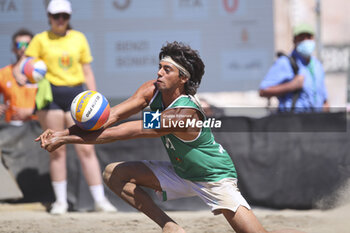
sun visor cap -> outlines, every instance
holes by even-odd
[[[311,35],[314,35],[314,30],[312,26],[308,24],[307,24],[303,23],[305,24],[300,24],[293,28],[293,35],[294,37],[299,35],[303,33],[307,33]]]
[[[72,12],[71,3],[67,0],[51,0],[47,8],[47,12],[51,14],[66,13],[70,15]]]

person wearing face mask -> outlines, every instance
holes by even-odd
[[[37,84],[24,83],[23,85],[19,85],[16,80],[17,76],[24,76],[21,73],[17,74],[14,73],[14,69],[19,66],[21,57],[23,57],[25,49],[27,48],[33,36],[32,32],[26,29],[20,29],[13,34],[12,39],[12,51],[16,57],[16,61],[12,64],[0,69],[0,94],[2,94],[4,98],[4,103],[0,105],[0,117],[5,115],[5,121],[11,124],[11,125],[20,126],[22,125],[24,121],[30,120],[35,118],[33,114],[35,107],[35,99],[37,88]]]
[[[319,60],[312,55],[315,48],[314,32],[312,27],[307,24],[300,24],[293,29],[293,36],[294,48],[289,56],[280,56],[271,67],[260,84],[260,96],[269,98],[274,96],[278,98],[279,102],[278,109],[279,112],[315,112],[328,111],[329,107],[327,99],[327,93],[324,79],[325,75],[323,67]],[[295,62],[297,71],[293,71],[293,62]]]
[[[48,128],[63,129],[74,124],[73,120],[70,113],[70,105],[75,96],[85,90],[84,84],[90,90],[96,90],[96,86],[93,72],[91,66],[92,58],[89,46],[86,38],[84,34],[71,28],[70,24],[70,20],[72,12],[71,3],[67,0],[51,0],[48,5],[47,9],[47,13],[50,29],[35,35],[25,52],[25,57],[32,57],[42,59],[47,66],[47,72],[44,79],[39,83],[38,93],[42,91],[44,87],[52,94],[52,101],[40,107],[37,100],[37,115],[41,126],[44,130]],[[116,212],[116,208],[111,204],[105,196],[101,171],[94,147],[93,145],[75,145],[75,150],[80,161],[84,175],[95,203],[95,211]],[[54,152],[50,153],[50,174],[53,188],[56,199],[49,213],[57,215],[66,213],[68,209],[67,196],[66,148],[62,147]],[[46,86],[42,86],[42,81],[47,82]],[[19,79],[18,82],[24,82]]]

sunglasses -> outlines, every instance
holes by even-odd
[[[29,44],[28,42],[16,42],[16,48],[18,49],[27,48]]]
[[[58,20],[61,16],[64,20],[66,20],[70,19],[70,15],[66,13],[58,13],[56,14],[51,14],[51,15],[54,20]]]

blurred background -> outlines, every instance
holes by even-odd
[[[275,59],[277,50],[288,53],[293,49],[292,36],[292,27],[305,21],[315,27],[317,47],[315,54],[323,63],[326,73],[326,84],[329,95],[330,107],[345,107],[347,102],[347,79],[349,79],[350,47],[349,14],[350,2],[345,0],[258,0],[154,0],[150,1],[134,0],[72,0],[73,12],[71,22],[73,28],[83,32],[87,36],[94,59],[92,66],[96,76],[98,90],[114,103],[124,99],[133,93],[140,83],[155,78],[158,65],[158,54],[161,46],[167,41],[183,41],[199,51],[206,65],[206,72],[198,94],[209,103],[220,107],[245,106],[266,106],[266,99],[259,97],[257,92],[260,82]],[[11,35],[22,26],[36,33],[49,29],[46,13],[47,0],[0,0],[0,68],[14,61],[15,58],[11,52]]]

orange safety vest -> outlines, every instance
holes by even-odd
[[[37,84],[26,84],[21,86],[17,83],[15,78],[13,74],[13,65],[8,65],[0,70],[0,93],[2,93],[4,97],[4,103],[9,106],[6,112],[5,117],[6,122],[10,122],[14,113],[15,113],[13,107],[22,108],[26,108],[35,109],[35,98],[37,90]],[[35,119],[34,115],[32,119]]]

